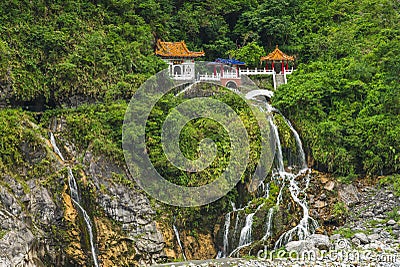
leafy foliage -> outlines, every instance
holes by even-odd
[[[399,4],[387,1],[363,1],[355,3],[348,1],[331,1],[322,14],[329,14],[324,21],[314,26],[309,19],[321,20],[321,18],[308,18],[303,25],[297,25],[304,34],[297,45],[303,63],[289,80],[288,84],[279,88],[273,102],[292,120],[296,122],[296,127],[300,130],[310,153],[315,160],[316,167],[352,179],[358,174],[386,174],[396,172],[400,169],[400,144],[396,134],[400,131],[399,100],[399,81],[398,70],[399,50],[399,32],[395,25],[399,23]],[[305,1],[302,6],[309,9],[313,6],[310,1]],[[312,30],[307,33],[305,29]]]
[[[289,84],[280,87],[272,101],[293,123],[300,131],[308,153],[314,160],[314,167],[332,172],[348,180],[357,176],[395,173],[400,170],[399,117],[400,107],[399,103],[400,43],[399,37],[400,5],[399,1],[381,0],[317,0],[273,0],[269,1],[249,0],[233,0],[216,2],[192,0],[188,1],[154,0],[101,0],[27,1],[18,0],[4,2],[0,8],[0,18],[2,22],[0,29],[0,101],[16,105],[42,101],[49,106],[61,106],[66,97],[83,96],[98,102],[104,101],[108,103],[129,98],[148,77],[164,67],[164,63],[152,54],[156,38],[172,41],[185,40],[191,50],[205,49],[207,61],[228,55],[247,62],[251,66],[258,66],[260,56],[271,50],[278,44],[283,51],[296,57],[297,71],[289,77]],[[87,125],[79,125],[79,120],[91,120],[95,129],[100,128],[91,111],[84,108],[78,111],[89,114],[71,113],[70,121],[76,130],[75,135],[87,133],[86,140],[99,138],[95,131],[91,134]],[[120,118],[121,114],[112,113],[108,114]],[[2,92],[11,88],[11,95]],[[102,123],[107,118],[98,118]]]

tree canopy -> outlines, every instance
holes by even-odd
[[[129,98],[140,85],[151,75],[164,68],[164,63],[153,54],[155,41],[160,38],[166,41],[176,41],[185,40],[189,48],[194,51],[204,49],[207,61],[230,55],[255,66],[259,64],[256,58],[273,50],[276,44],[286,53],[296,57],[297,71],[289,77],[289,83],[279,88],[272,101],[293,123],[300,132],[309,154],[315,161],[314,167],[333,172],[344,177],[353,177],[359,174],[381,174],[398,172],[400,167],[399,139],[397,135],[400,131],[399,107],[400,39],[400,2],[387,0],[273,0],[269,1],[251,0],[206,1],[150,0],[76,0],[36,1],[16,0],[4,2],[0,7],[0,85],[2,91],[12,90],[5,96],[12,105],[41,99],[49,106],[61,105],[63,98],[77,94],[91,97],[98,101],[112,101]]]

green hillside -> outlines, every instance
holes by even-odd
[[[236,55],[239,59],[259,64],[250,58],[261,51],[258,49],[244,49],[249,46],[270,51],[278,44],[283,51],[296,56],[297,72],[289,78],[289,84],[279,88],[273,102],[293,123],[298,130],[314,163],[314,167],[350,179],[359,174],[385,174],[398,172],[400,168],[399,136],[400,128],[399,104],[400,42],[400,5],[399,1],[379,0],[325,0],[280,0],[262,1],[252,0],[204,1],[106,0],[92,1],[74,0],[52,1],[14,1],[4,1],[0,7],[0,101],[3,106],[33,106],[36,110],[73,105],[67,98],[77,95],[83,97],[81,101],[109,103],[121,99],[128,100],[136,89],[150,76],[163,68],[165,64],[153,55],[155,41],[159,38],[169,41],[185,40],[191,50],[203,49],[206,53],[205,60],[212,60],[220,56],[228,57],[228,51],[243,47]]]

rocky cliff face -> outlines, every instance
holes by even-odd
[[[18,148],[23,156],[23,161],[15,163],[12,168],[5,168],[1,175],[0,184],[0,265],[5,266],[91,266],[91,257],[87,233],[82,216],[71,201],[70,190],[68,186],[66,166],[71,167],[76,177],[82,198],[82,205],[88,212],[93,221],[96,249],[101,266],[141,266],[161,261],[165,257],[164,248],[165,244],[163,236],[156,225],[155,214],[146,195],[135,186],[123,167],[116,164],[108,158],[94,155],[89,147],[83,151],[79,151],[72,140],[65,138],[68,129],[61,119],[54,120],[53,129],[62,154],[65,158],[64,162],[53,152],[53,148],[48,140],[48,130],[40,128],[28,120],[23,122],[23,130],[33,133],[30,140],[22,138]]]
[[[170,207],[149,199],[143,191],[137,187],[122,163],[108,154],[96,151],[92,139],[87,142],[79,142],[87,136],[71,135],[76,130],[63,115],[52,115],[40,125],[34,124],[34,119],[23,112],[6,111],[9,132],[1,133],[0,160],[0,266],[93,266],[89,235],[82,213],[71,198],[71,189],[68,183],[69,167],[77,182],[81,205],[87,212],[92,222],[96,256],[101,266],[147,266],[154,263],[183,259],[183,251],[187,259],[202,259],[215,258],[224,246],[225,214],[233,209],[227,197],[204,207],[189,209]],[[232,222],[229,229],[231,252],[238,244],[241,231],[245,226],[247,217],[262,201],[266,204],[255,213],[252,232],[253,245],[242,249],[238,255],[255,253],[266,244],[272,246],[280,235],[298,222],[301,211],[291,200],[287,189],[282,190],[282,207],[274,210],[271,230],[273,234],[264,242],[258,242],[266,233],[269,212],[279,194],[279,188],[271,188],[268,199],[252,196],[245,192],[246,184],[241,184],[243,195],[235,196],[237,206],[243,206],[250,199],[249,206],[231,213]],[[359,193],[361,189],[350,185],[341,185],[329,175],[313,173],[307,193],[310,214],[319,221],[318,233],[329,234],[348,217],[350,207],[364,198]],[[384,213],[398,206],[397,198],[391,207],[385,203],[383,193],[379,212]],[[54,134],[57,145],[64,159],[54,152],[49,136],[50,131]],[[182,250],[172,227],[175,223],[179,232]],[[366,206],[373,206],[374,200],[368,200]],[[79,120],[77,125],[85,125],[85,120]],[[376,214],[374,209],[366,215]]]

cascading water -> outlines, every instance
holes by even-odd
[[[223,256],[225,257],[227,256],[227,252],[229,248],[229,236],[230,220],[231,212],[230,212],[225,215],[224,236],[223,243]]]
[[[175,225],[173,225],[173,228],[177,241],[182,253],[182,255],[185,261],[187,260],[186,256],[184,252],[183,247],[181,242],[179,233]]]
[[[240,247],[248,244],[252,242],[251,238],[252,230],[253,218],[255,214],[255,211],[254,213],[248,214],[246,218],[245,226],[242,229],[240,235],[239,244],[238,246]]]
[[[285,121],[286,123],[289,127],[295,138],[296,144],[296,146],[298,150],[298,157],[300,165],[300,169],[302,170],[307,168],[306,160],[305,159],[305,155],[300,137],[298,133],[294,128],[289,120],[285,117],[283,115],[279,110],[274,109],[274,111],[275,111],[280,114]]]
[[[268,238],[272,236],[272,231],[271,233],[272,225],[272,218],[274,209],[275,208],[271,207],[268,212],[267,219],[268,217],[267,222],[267,228],[266,233],[263,237],[262,240],[264,241],[268,239]]]
[[[93,258],[94,265],[97,267],[99,266],[98,264],[97,257],[95,249],[93,231],[91,221],[85,209],[80,205],[80,201],[77,184],[70,167],[68,167],[69,180],[69,185],[71,193],[71,198],[75,206],[77,206],[82,213],[82,214],[84,218],[89,235],[89,239],[91,248],[91,251]]]
[[[54,151],[60,158],[64,163],[65,160],[58,147],[56,143],[55,138],[52,132],[50,132],[50,141]]]
[[[305,159],[305,155],[299,135],[290,122],[277,110],[267,104],[268,120],[270,124],[272,133],[274,137],[276,150],[273,170],[271,180],[275,181],[280,187],[275,206],[278,208],[282,201],[284,188],[287,187],[294,202],[302,208],[302,217],[299,223],[294,227],[280,236],[275,244],[275,250],[290,241],[296,236],[299,240],[304,239],[314,231],[317,227],[317,223],[309,215],[305,192],[308,187],[310,178],[309,173]],[[281,142],[279,134],[279,130],[273,119],[272,113],[280,114],[290,129],[295,140],[297,152],[296,159],[292,166],[288,166],[285,168]],[[247,215],[245,224],[240,233],[239,244],[228,256],[235,255],[241,248],[251,245],[253,240],[251,236],[252,230],[253,218],[263,204],[257,207],[255,212]],[[265,234],[261,240],[265,241],[269,238],[273,237],[272,226],[275,207],[271,207],[268,211],[266,222],[266,230]],[[264,181],[258,186],[263,192],[265,198],[269,199],[269,182],[266,187]],[[235,227],[238,222],[239,213],[237,213]],[[300,185],[299,179],[302,179],[303,189]],[[230,224],[226,218],[225,225]],[[228,217],[231,218],[231,212]]]
[[[80,204],[80,200],[77,183],[71,169],[68,165],[67,167],[68,171],[68,182],[70,190],[70,195],[73,203],[81,212],[83,216],[89,234],[89,238],[94,266],[97,267],[99,266],[95,249],[93,231],[91,221],[86,211]],[[55,138],[52,132],[50,132],[50,141],[52,145],[54,151],[60,158],[64,163],[65,160],[58,147],[56,143]]]
[[[269,208],[265,219],[265,233],[261,240],[273,240],[273,233],[274,229],[273,220],[275,214],[279,212],[279,206],[282,204],[285,190],[289,191],[293,202],[300,206],[302,210],[302,216],[298,225],[288,231],[280,236],[275,244],[276,247],[283,245],[291,240],[295,237],[302,239],[310,235],[316,226],[315,222],[308,214],[308,210],[305,191],[307,190],[310,179],[304,152],[299,135],[290,122],[279,111],[257,97],[262,95],[270,97],[272,93],[265,90],[251,90],[242,93],[245,98],[255,100],[257,107],[265,112],[268,121],[270,125],[270,131],[275,143],[275,154],[272,172],[269,182],[263,181],[259,182],[258,186],[257,197],[261,197],[265,199],[269,199],[272,186],[271,182],[280,188],[274,206]],[[218,257],[222,257],[231,256],[245,247],[251,245],[254,241],[252,236],[253,218],[258,215],[260,209],[266,202],[260,204],[252,213],[245,215],[245,210],[254,210],[254,202],[249,201],[242,209],[236,209],[233,205],[233,210],[225,215],[225,221],[223,229],[223,248],[218,253]],[[283,151],[278,127],[274,122],[274,116],[282,116],[283,120],[287,125],[291,132],[296,144],[296,151],[293,160],[291,154],[291,148]],[[191,85],[186,87],[178,95],[186,92],[194,87]],[[235,219],[233,230],[231,228],[231,219]],[[233,91],[241,93],[238,89]],[[288,152],[291,157],[286,157]],[[244,91],[249,89],[243,88]],[[236,249],[233,244],[237,245]]]

